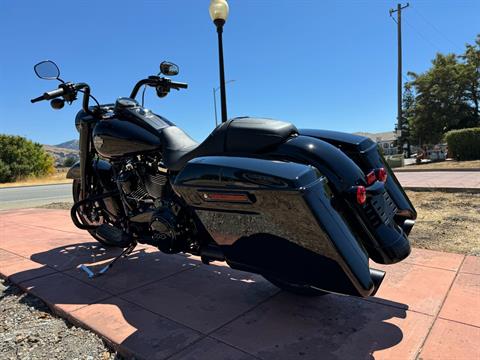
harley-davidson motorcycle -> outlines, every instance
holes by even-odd
[[[137,243],[150,244],[169,254],[182,252],[200,256],[203,262],[226,261],[230,267],[260,274],[282,289],[304,295],[320,295],[330,292],[364,297],[375,294],[386,273],[369,267],[369,259],[380,264],[393,264],[406,258],[410,252],[408,236],[416,218],[416,211],[373,141],[368,138],[334,131],[297,129],[292,123],[269,119],[246,117],[231,119],[221,124],[201,143],[196,142],[172,122],[144,107],[136,98],[140,90],[154,87],[159,97],[165,97],[172,90],[186,89],[188,84],[172,81],[168,76],[178,75],[178,66],[169,62],[161,62],[159,74],[140,80],[134,87],[129,97],[121,97],[113,104],[101,105],[90,93],[90,87],[85,83],[63,82],[56,63],[44,61],[35,65],[34,70],[39,78],[60,80],[58,88],[31,100],[32,104],[47,99],[54,109],[61,109],[65,103],[73,103],[83,93],[82,109],[76,115],[75,124],[79,132],[80,161],[72,166],[67,175],[73,182],[74,205],[71,210],[72,221],[78,228],[86,230],[102,245],[125,248],[121,256],[129,255]],[[84,267],[91,276],[99,275]],[[96,105],[89,106],[90,98]]]

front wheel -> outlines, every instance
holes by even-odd
[[[328,294],[329,293],[309,286],[305,284],[301,284],[295,283],[289,281],[276,278],[269,276],[263,275],[263,277],[274,285],[283,290],[297,295],[304,296],[308,297],[321,296]]]
[[[101,244],[107,247],[121,247],[116,244],[111,243],[107,240],[97,235],[95,230],[87,230],[92,237]],[[94,222],[90,220],[87,216],[79,212],[78,211],[77,216],[82,223],[86,225],[100,225],[104,223],[103,218],[99,218],[99,220]],[[79,201],[80,195],[80,180],[74,179],[72,186],[72,192],[73,198],[75,203]]]

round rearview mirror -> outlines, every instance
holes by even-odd
[[[60,73],[60,71],[58,67],[53,61],[47,60],[48,61],[44,61],[40,62],[34,66],[34,70],[37,76],[42,79],[50,80],[54,80],[59,79]]]
[[[164,61],[160,64],[160,72],[165,75],[169,76],[173,76],[178,74],[179,72],[179,67],[175,64],[170,62]]]

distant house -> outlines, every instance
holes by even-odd
[[[381,148],[383,149],[384,155],[394,155],[398,153],[397,145],[396,136],[395,132],[389,131],[390,132],[375,133],[361,132],[357,132],[353,134],[367,137],[378,143]]]

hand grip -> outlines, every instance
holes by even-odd
[[[43,100],[49,100],[60,96],[64,94],[65,90],[64,88],[60,88],[49,92],[46,92],[41,96],[30,100],[32,104]]]
[[[30,103],[35,103],[40,101],[45,100],[43,95],[42,96],[29,100],[32,102]]]
[[[64,94],[65,90],[64,88],[60,88],[49,92],[44,93],[43,97],[45,98],[43,99],[49,100],[55,98]]]
[[[170,85],[171,87],[176,88],[181,88],[186,89],[188,88],[188,84],[187,83],[175,82],[171,82]]]

